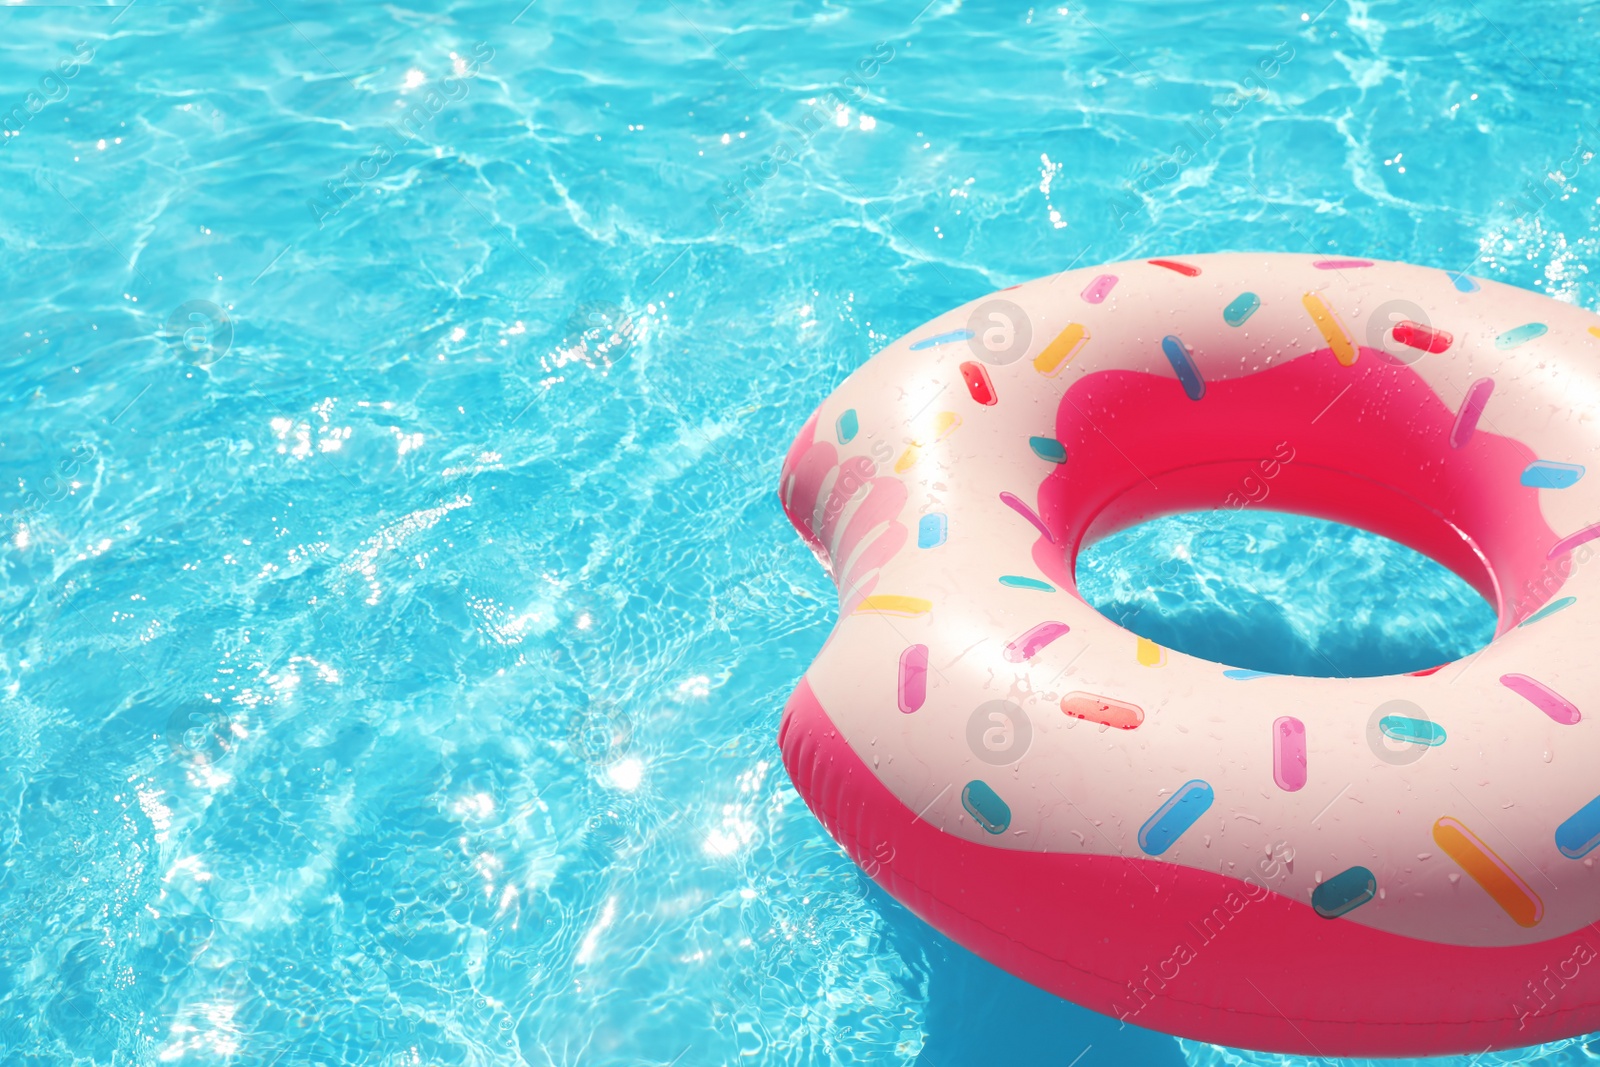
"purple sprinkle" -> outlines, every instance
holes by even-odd
[[[1469,442],[1475,431],[1480,418],[1494,387],[1494,379],[1482,378],[1472,383],[1458,413],[1450,435],[1449,443],[1453,448],[1460,449]]]

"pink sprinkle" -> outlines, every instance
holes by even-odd
[[[1081,293],[1081,298],[1090,303],[1098,304],[1104,301],[1119,280],[1115,275],[1103,274],[1095,277]]]
[[[999,496],[1001,501],[1021,515],[1034,525],[1048,541],[1055,543],[1053,535],[1036,513],[1026,504],[1016,496],[1008,492],[1001,492]]]
[[[1005,659],[1016,664],[1032,658],[1038,651],[1068,632],[1070,628],[1066,623],[1047,621],[1038,624],[1008,644],[1004,652]]]
[[[1275,783],[1283,790],[1293,792],[1303,788],[1307,780],[1307,754],[1306,731],[1303,722],[1297,718],[1285,716],[1277,719],[1273,724],[1274,746],[1273,774]]]
[[[1493,379],[1484,378],[1474,381],[1470,387],[1458,413],[1450,435],[1449,443],[1453,448],[1460,449],[1469,442],[1475,431],[1480,418],[1494,387]]]
[[[1361,259],[1330,259],[1317,261],[1313,263],[1314,268],[1324,270],[1352,269],[1370,267],[1374,265],[1373,261]]]
[[[1547,559],[1553,560],[1581,545],[1600,536],[1600,522],[1583,528],[1576,532],[1556,542],[1547,552]]]
[[[927,686],[928,650],[926,645],[916,644],[908,647],[903,651],[899,661],[898,705],[901,712],[909,714],[919,710],[925,702]]]
[[[1573,725],[1580,721],[1582,715],[1573,704],[1536,680],[1521,674],[1508,674],[1501,677],[1500,683],[1531,702],[1558,724]]]

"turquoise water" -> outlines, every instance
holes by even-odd
[[[169,5],[147,0],[128,8],[6,8],[0,49],[0,373],[0,791],[0,1062],[22,1064],[920,1064],[1217,1064],[1234,1055],[1115,1024],[1018,983],[930,931],[863,879],[809,815],[782,773],[774,740],[782,703],[832,625],[834,591],[781,515],[774,492],[781,453],[812,407],[878,347],[954,304],[1075,263],[1233,248],[1374,255],[1467,270],[1596,307],[1597,172],[1578,148],[1600,94],[1592,5],[1525,3],[1265,5],[669,4]],[[1233,101],[1190,161],[1172,160],[1190,118]],[[1372,576],[1339,569],[1304,574],[1296,595]],[[1135,541],[1124,570],[1157,566],[1162,547]],[[1595,1058],[1575,1045],[1519,1061],[1575,1064]],[[1414,610],[1448,612],[1416,571]]]
[[[1076,569],[1080,594],[1110,619],[1160,644],[1234,667],[1273,673],[1328,677],[1376,676],[1421,670],[1470,655],[1493,639],[1495,612],[1465,581],[1429,558],[1382,537],[1322,519],[1268,512],[1249,514],[1220,510],[1168,517],[1136,526],[1093,544],[1080,554]]]

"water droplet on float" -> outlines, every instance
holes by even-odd
[[[1547,749],[1543,751],[1542,758],[1545,763],[1551,763],[1553,759],[1553,755],[1552,751]]]

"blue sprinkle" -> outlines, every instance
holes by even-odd
[[[945,343],[969,340],[974,337],[974,333],[967,329],[959,329],[915,342],[909,347],[913,352],[937,346]]]
[[[1228,325],[1236,327],[1241,325],[1251,317],[1261,306],[1261,302],[1258,296],[1252,292],[1243,292],[1223,309],[1223,318]]]
[[[1555,841],[1562,854],[1573,859],[1580,859],[1600,844],[1600,797],[1596,797],[1561,824],[1555,832]]]
[[[1560,611],[1576,602],[1576,597],[1566,596],[1552,601],[1523,621],[1519,626],[1525,626],[1543,619]]]
[[[943,544],[947,538],[948,526],[947,516],[943,513],[931,513],[925,515],[920,519],[918,527],[918,547],[924,549],[936,547]]]
[[[1067,458],[1066,448],[1060,441],[1053,438],[1040,436],[1031,436],[1029,442],[1034,453],[1042,459],[1055,463],[1064,463]]]
[[[1030,589],[1048,592],[1055,592],[1054,587],[1048,583],[1028,577],[1012,575],[1004,575],[999,578],[1000,583],[1009,587]]]
[[[1461,292],[1468,293],[1478,291],[1480,287],[1475,279],[1463,273],[1454,271],[1445,271],[1451,278],[1456,289]]]
[[[981,780],[973,780],[964,787],[961,798],[963,807],[985,831],[991,834],[1002,834],[1009,826],[1012,812],[1002,798],[989,786]]]
[[[1256,678],[1274,676],[1271,672],[1267,672],[1245,669],[1232,668],[1224,670],[1224,676],[1236,680],[1248,680]]]
[[[1194,363],[1190,352],[1181,340],[1173,334],[1163,338],[1162,344],[1163,350],[1186,394],[1192,401],[1198,401],[1203,398],[1205,391],[1205,384]]]
[[[1317,914],[1324,918],[1332,919],[1342,916],[1373,899],[1377,890],[1375,877],[1369,869],[1356,865],[1336,875],[1316,887],[1312,894],[1312,905]]]
[[[1585,473],[1586,467],[1579,465],[1539,460],[1533,462],[1523,471],[1520,479],[1522,485],[1536,488],[1559,489],[1567,488],[1576,483]]]
[[[1214,791],[1206,781],[1196,779],[1183,784],[1144,824],[1138,832],[1138,842],[1142,850],[1151,855],[1161,855],[1211,807],[1214,800]]]
[[[859,429],[859,421],[855,409],[849,409],[840,415],[837,424],[837,432],[838,440],[841,445],[846,444],[855,437]]]

